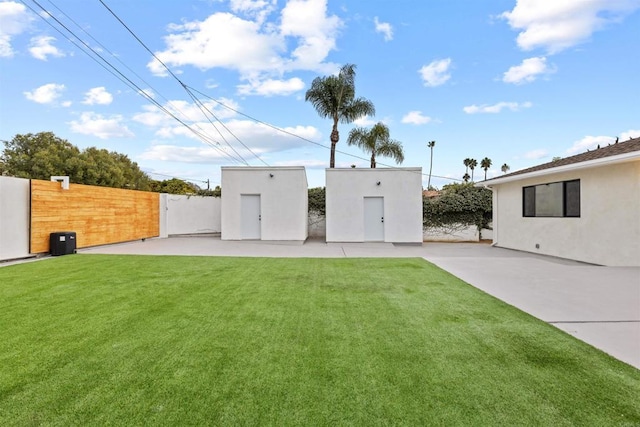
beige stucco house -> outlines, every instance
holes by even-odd
[[[607,266],[640,266],[640,138],[636,138],[505,175],[475,184],[493,189],[493,244],[497,246],[554,256]]]

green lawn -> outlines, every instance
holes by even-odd
[[[289,259],[78,255],[0,268],[0,425],[363,425],[500,425],[599,426],[640,424],[640,371],[616,360],[562,332],[483,293],[421,259]]]

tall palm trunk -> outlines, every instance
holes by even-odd
[[[372,152],[370,167],[372,168],[376,168],[375,151]]]
[[[431,188],[430,183],[432,172],[433,153],[433,145],[431,145],[430,148],[430,166],[429,173],[427,190],[430,190]]]
[[[334,122],[332,130],[330,137],[331,142],[330,163],[330,168],[335,168],[335,154],[336,146],[339,140],[339,134],[337,126],[338,124],[338,120],[334,117]]]

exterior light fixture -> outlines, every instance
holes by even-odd
[[[379,181],[377,181],[376,185],[379,186],[381,185],[381,182]]]
[[[270,178],[273,178],[275,176],[273,175],[275,174],[271,173],[269,174]]]

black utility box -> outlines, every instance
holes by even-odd
[[[55,232],[50,234],[50,252],[52,256],[57,256],[61,255],[72,254],[76,252],[76,232]]]

